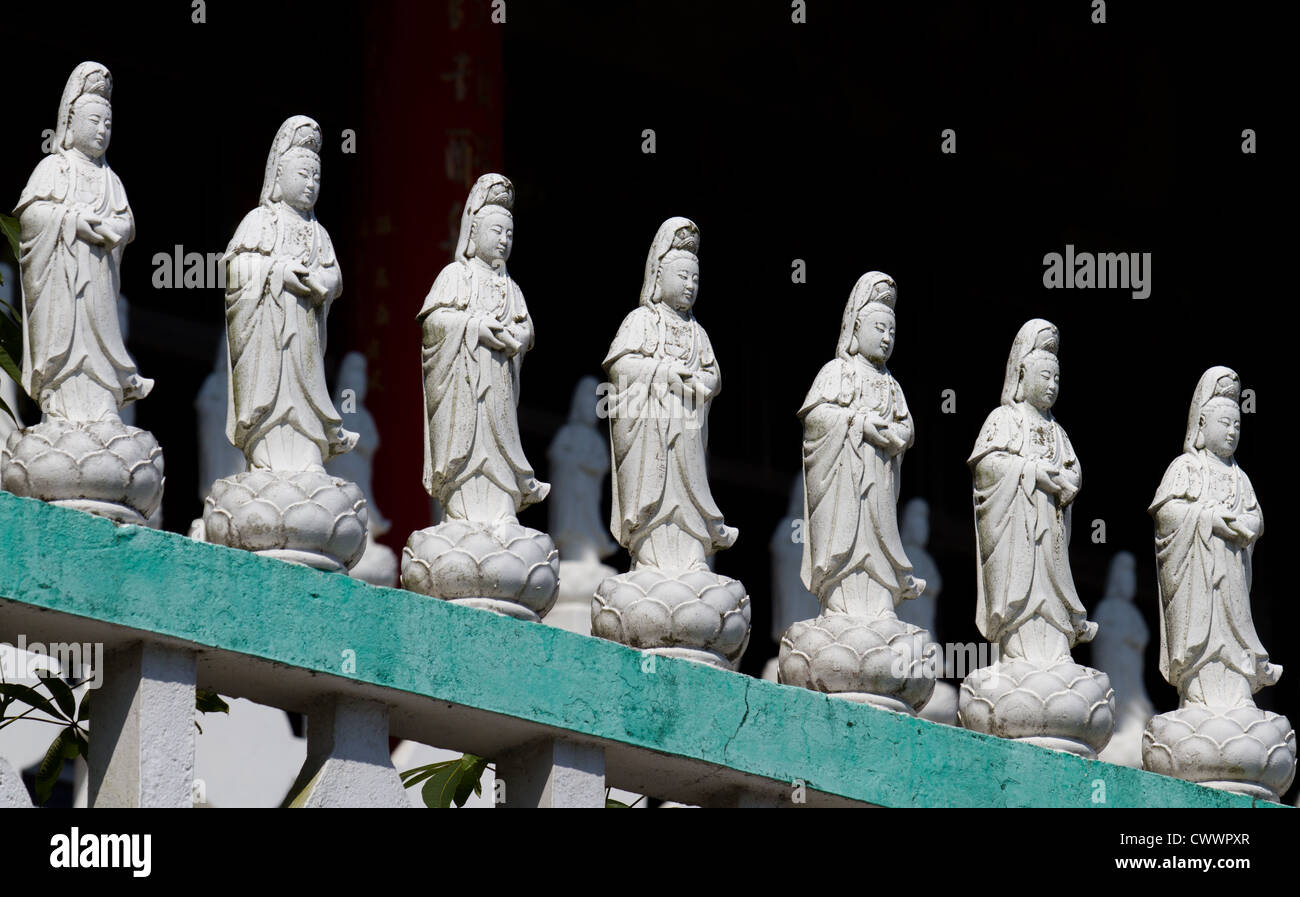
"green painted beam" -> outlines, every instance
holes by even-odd
[[[130,629],[158,633],[192,643],[508,716],[592,737],[712,764],[846,798],[891,807],[974,806],[1252,806],[1251,799],[1157,775],[948,727],[676,659],[656,657],[651,671],[642,653],[616,644],[445,602],[139,527],[119,525],[85,514],[0,492],[0,598]],[[342,673],[343,651],[355,651],[356,672]],[[1106,803],[1094,804],[1101,782]]]

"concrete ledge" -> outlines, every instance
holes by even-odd
[[[245,553],[0,493],[0,641],[103,641],[109,646],[144,637],[197,650],[199,686],[301,712],[322,696],[351,695],[388,704],[392,735],[491,758],[551,734],[604,749],[608,785],[686,803],[734,803],[737,792],[787,805],[802,792],[808,805],[953,806],[1138,806],[1247,807],[1260,802],[1153,774],[968,732],[672,658],[649,657],[620,645]],[[1094,804],[1098,781],[1104,783],[1105,803]]]

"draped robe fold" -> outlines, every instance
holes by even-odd
[[[1036,487],[1035,462],[1046,461],[1060,467],[1063,478],[1077,491],[1081,481],[1081,469],[1065,431],[1054,419],[1035,425],[1019,405],[1002,405],[987,417],[968,462],[975,476],[974,505],[977,540],[977,624],[982,635],[995,644],[1012,635],[1031,619],[1039,618],[1064,635],[1068,646],[1074,646],[1090,627],[1074,585],[1068,554],[1073,503],[1062,506],[1056,497]],[[1040,430],[1050,434],[1038,443],[1033,434]]]
[[[472,478],[483,477],[512,500],[515,512],[544,499],[551,486],[538,480],[523,451],[517,421],[521,367],[524,353],[533,346],[534,330],[522,292],[509,276],[470,259],[449,264],[438,275],[418,315],[423,334],[422,352],[425,438],[424,487],[451,516],[456,514],[448,499]],[[498,322],[523,347],[514,357],[479,343],[480,324],[485,320]]]
[[[323,362],[326,345],[326,320],[330,304],[341,292],[341,278],[330,236],[314,217],[305,222],[287,207],[259,206],[244,217],[226,251],[226,316],[229,340],[227,438],[251,459],[256,444],[275,428],[287,426],[318,447],[323,462],[354,447],[357,436],[345,429],[327,388]],[[309,268],[327,289],[324,296],[298,296],[284,287],[284,268],[296,262]]]
[[[804,422],[803,456],[805,485],[805,535],[801,574],[804,585],[824,602],[838,583],[855,573],[864,572],[893,597],[892,611],[912,583],[912,567],[902,545],[897,522],[897,503],[902,452],[893,455],[863,439],[861,421],[866,418],[884,423],[902,442],[904,450],[914,442],[913,423],[900,386],[887,370],[874,371],[856,355],[850,360],[837,358],[821,368],[798,415]]]
[[[127,352],[121,332],[117,306],[120,284],[120,267],[125,245],[135,237],[134,221],[122,183],[107,164],[98,164],[61,153],[47,155],[34,170],[14,211],[21,228],[20,260],[23,289],[23,328],[22,387],[45,408],[44,394],[57,390],[69,377],[86,376],[112,394],[119,409],[125,402],[142,396],[137,368]],[[113,249],[90,244],[76,235],[79,215],[126,223],[126,236]],[[62,408],[52,406],[51,413],[62,414]]]
[[[1205,665],[1216,660],[1245,678],[1253,693],[1270,682],[1264,682],[1259,669],[1269,661],[1252,621],[1249,599],[1253,542],[1244,548],[1213,534],[1213,521],[1220,512],[1231,515],[1258,535],[1263,531],[1262,514],[1249,478],[1234,462],[1223,471],[1229,495],[1215,495],[1210,472],[1218,466],[1199,451],[1181,454],[1167,469],[1150,509],[1156,520],[1156,543],[1161,631],[1160,672],[1177,687],[1195,676]]]
[[[689,322],[689,344],[680,358],[666,352],[666,336],[659,316],[673,312],[642,306],[629,313],[620,326],[603,364],[614,386],[608,398],[611,439],[612,485],[611,532],[632,554],[636,565],[644,540],[660,527],[673,527],[700,546],[700,553],[688,562],[701,566],[705,557],[734,543],[737,531],[725,526],[723,515],[710,493],[706,466],[708,405],[720,390],[720,372],[707,334],[692,316]],[[687,382],[693,386],[687,403],[668,389],[668,369],[674,361],[683,362],[692,376]],[[672,559],[656,558],[656,566]]]

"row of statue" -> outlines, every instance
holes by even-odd
[[[438,523],[411,534],[401,555],[401,585],[432,597],[537,622],[560,602],[571,621],[588,607],[591,634],[647,651],[735,670],[750,638],[751,605],[743,583],[712,571],[710,557],[738,539],[710,493],[706,463],[708,410],[721,388],[719,360],[693,312],[699,285],[700,229],[685,217],[663,221],[651,242],[638,306],[624,318],[604,359],[610,452],[595,432],[592,381],[552,451],[582,458],[580,466],[553,464],[561,488],[578,497],[551,518],[567,562],[548,534],[520,525],[517,514],[549,495],[524,454],[516,418],[523,358],[534,344],[534,327],[522,291],[506,270],[513,242],[513,185],[499,174],[477,180],[464,207],[454,260],[439,273],[420,310],[425,436],[424,487],[442,511]],[[279,128],[267,159],[258,206],[241,221],[226,251],[225,437],[242,455],[242,468],[214,479],[192,537],[341,573],[358,566],[380,522],[363,488],[337,463],[357,446],[325,384],[326,316],[343,287],[330,236],[313,214],[321,175],[321,128],[309,117],[293,116]],[[2,457],[4,489],[136,524],[155,518],[163,487],[162,453],[151,434],[120,421],[121,408],[150,394],[123,342],[117,311],[121,258],[135,226],[122,184],[104,160],[111,127],[111,76],[101,64],[82,63],[66,83],[52,151],[37,167],[19,201],[24,348],[21,385],[40,406],[42,422],[9,434]],[[857,280],[843,312],[834,357],[819,371],[801,408],[803,459],[801,582],[817,601],[816,613],[784,626],[776,668],[780,682],[910,715],[923,711],[936,692],[931,633],[901,612],[936,584],[909,560],[923,542],[897,520],[901,460],[916,436],[902,388],[887,367],[896,343],[896,283],[875,270]],[[999,654],[961,682],[954,722],[973,730],[1095,758],[1113,736],[1116,700],[1107,674],[1075,663],[1070,649],[1098,634],[1075,589],[1068,556],[1072,507],[1081,487],[1081,464],[1053,410],[1059,392],[1059,331],[1046,320],[1025,322],[1011,344],[999,405],[986,419],[971,455],[978,568],[977,624]],[[1280,676],[1255,633],[1250,611],[1251,553],[1264,527],[1254,489],[1233,458],[1240,433],[1240,378],[1229,368],[1212,367],[1195,386],[1181,454],[1171,463],[1148,510],[1155,520],[1161,626],[1160,671],[1180,691],[1179,709],[1149,718],[1142,736],[1142,763],[1151,770],[1276,801],[1295,773],[1295,737],[1287,718],[1256,708],[1252,696]],[[598,523],[599,479],[609,472],[613,491],[608,531],[631,555],[630,571],[619,573],[601,562],[615,548]]]

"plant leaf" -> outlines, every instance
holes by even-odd
[[[37,675],[55,700],[64,717],[71,722],[75,720],[76,708],[76,699],[68,685],[60,678],[45,671],[38,671]]]
[[[57,719],[62,716],[52,703],[33,688],[15,683],[0,683],[0,692],[44,712]]]
[[[61,730],[50,745],[38,768],[35,780],[35,796],[38,806],[46,803],[62,771],[69,747],[75,748],[70,732],[74,731],[69,727]]]
[[[404,786],[410,788],[434,775],[440,770],[460,762],[456,760],[448,760],[413,768],[400,773]]]
[[[629,808],[629,805],[625,803],[612,798],[607,797],[605,804],[606,808]]]
[[[20,260],[20,224],[17,218],[0,213],[0,230],[7,240],[15,261]]]
[[[94,692],[88,688],[81,699],[76,718],[77,722],[85,721],[89,719],[91,699]]]
[[[458,779],[456,783],[453,799],[458,808],[463,806],[468,800],[471,792],[481,793],[480,781],[488,761],[481,757],[470,754],[464,754],[460,760],[458,766]]]
[[[229,705],[216,693],[208,690],[200,689],[196,689],[196,709],[203,713],[216,712],[229,713]]]
[[[455,792],[460,766],[458,761],[452,761],[444,768],[439,770],[424,784],[421,794],[426,807],[435,808],[450,808]]]

